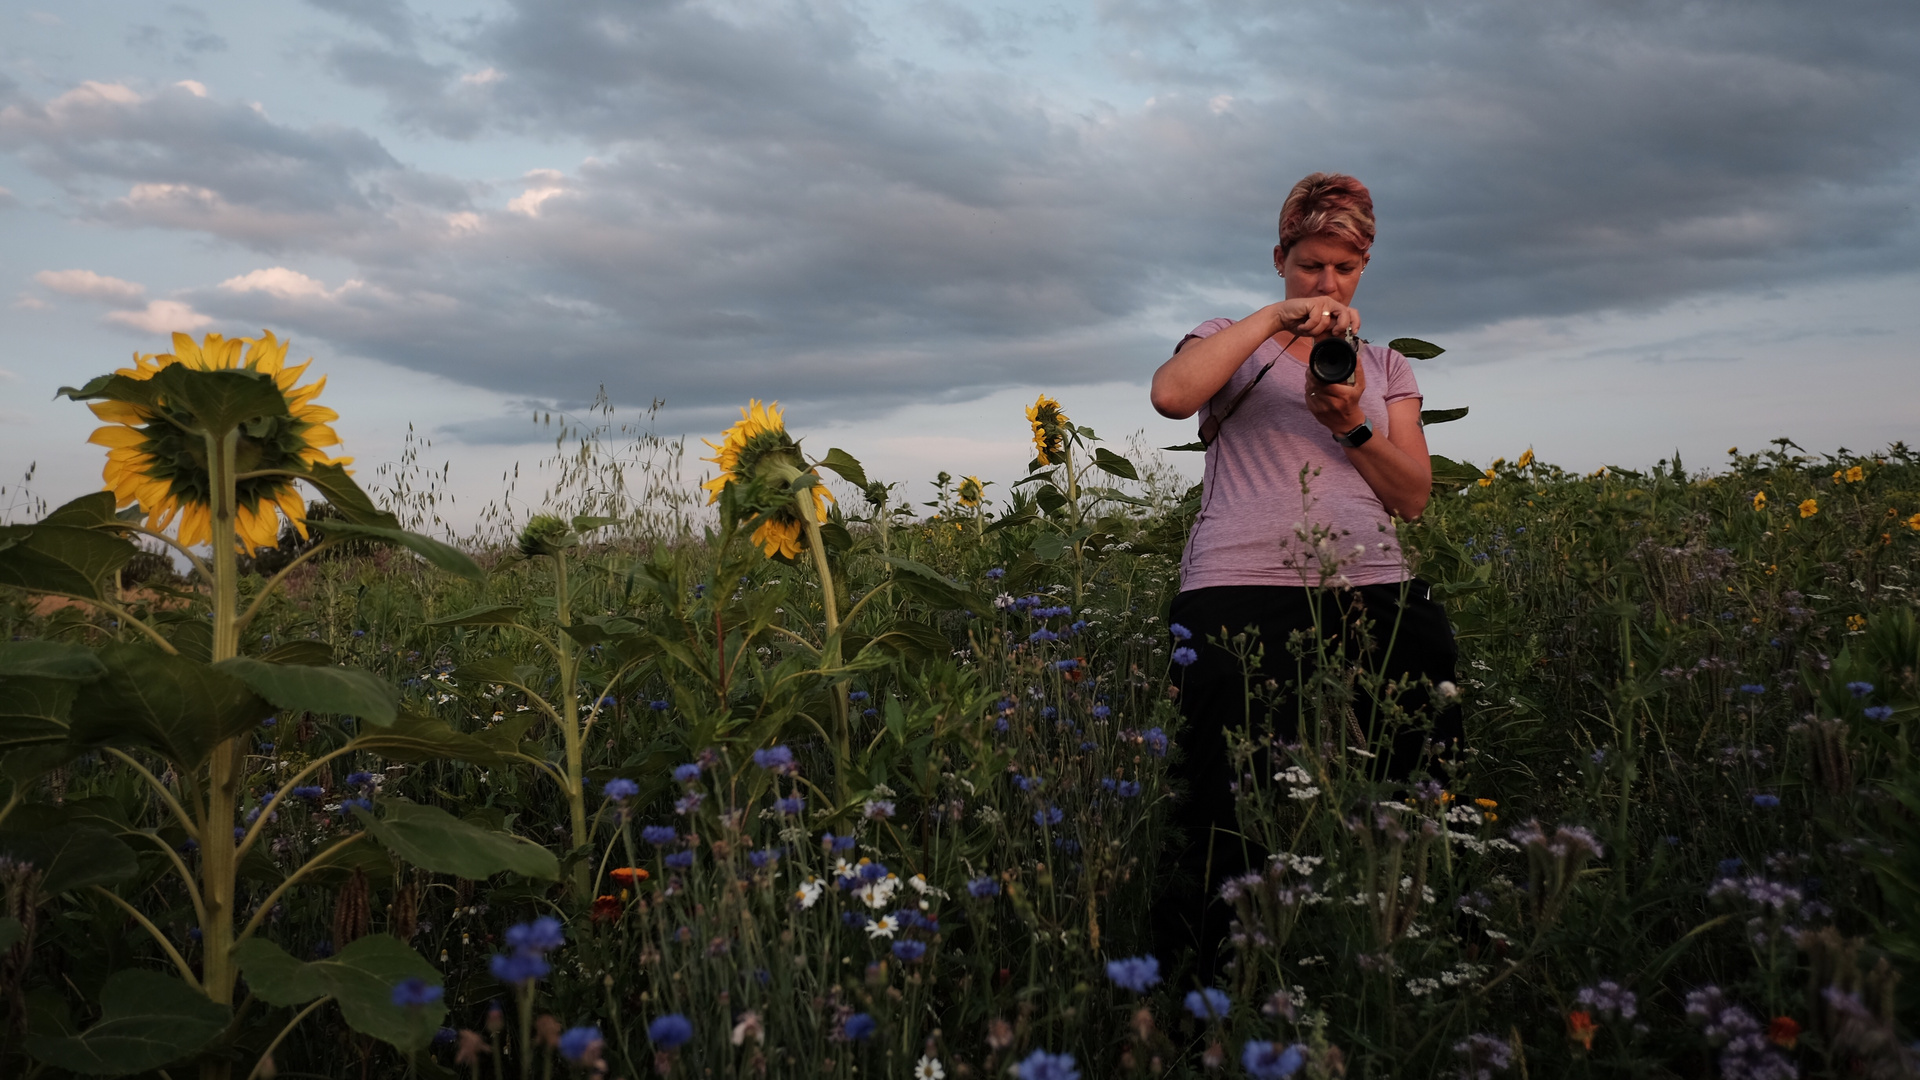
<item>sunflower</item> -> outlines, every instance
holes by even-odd
[[[1524,469],[1531,465],[1535,457],[1533,449],[1530,447],[1523,452],[1515,463],[1515,467],[1519,469]]]
[[[103,479],[121,507],[139,505],[148,528],[160,532],[177,522],[179,543],[187,547],[212,542],[210,501],[213,483],[204,436],[192,429],[191,419],[162,403],[151,406],[111,400],[88,403],[105,424],[88,441],[109,448]],[[241,473],[275,470],[304,471],[312,465],[349,463],[351,458],[330,458],[321,448],[341,443],[330,424],[339,415],[313,401],[325,389],[325,377],[303,386],[297,384],[311,362],[286,367],[287,344],[266,330],[258,340],[210,334],[199,344],[186,334],[174,333],[172,354],[135,355],[134,365],[115,374],[144,381],[176,363],[198,371],[247,370],[269,375],[285,399],[288,415],[242,426],[236,463]],[[247,554],[278,543],[281,515],[305,538],[305,501],[293,479],[285,476],[254,476],[237,483],[236,524],[238,547]]]
[[[710,503],[718,500],[722,491],[732,483],[749,484],[755,477],[765,477],[786,484],[811,469],[806,468],[797,443],[785,431],[781,406],[753,399],[741,412],[741,419],[725,431],[719,444],[704,440],[716,455],[701,460],[715,462],[721,474],[701,486],[710,492]],[[752,539],[770,557],[798,558],[805,523],[799,518],[796,505],[791,500],[775,511],[754,533]],[[814,521],[824,521],[833,495],[822,484],[812,486]]]
[[[1048,465],[1064,459],[1066,432],[1069,419],[1061,410],[1060,403],[1042,393],[1033,405],[1027,408],[1026,414],[1031,423],[1036,456],[1041,465]]]
[[[957,497],[961,506],[970,509],[979,507],[984,498],[984,490],[985,484],[976,476],[962,476],[957,491]]]

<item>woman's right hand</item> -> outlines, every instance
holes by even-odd
[[[1270,307],[1281,330],[1307,338],[1317,339],[1344,335],[1349,332],[1358,333],[1362,321],[1357,310],[1326,296],[1285,299]]]

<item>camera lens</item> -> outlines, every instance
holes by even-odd
[[[1343,338],[1331,337],[1320,341],[1313,346],[1309,358],[1309,367],[1317,378],[1326,383],[1351,383],[1354,378],[1357,361],[1357,353],[1353,345]]]

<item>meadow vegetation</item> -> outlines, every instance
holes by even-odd
[[[362,488],[324,449],[328,421],[267,339],[176,343],[175,352],[70,392],[97,405],[123,484],[0,525],[0,1072],[10,1076],[943,1077],[1914,1076],[1919,952],[1920,460],[1909,448],[1813,455],[1784,439],[1694,472],[1674,458],[1579,476],[1525,455],[1481,468],[1436,458],[1436,497],[1402,540],[1456,623],[1461,649],[1469,747],[1447,776],[1378,781],[1351,711],[1378,676],[1334,657],[1302,668],[1298,745],[1255,730],[1236,743],[1243,839],[1266,869],[1225,886],[1238,917],[1220,986],[1182,985],[1146,933],[1167,837],[1182,642],[1209,631],[1166,623],[1197,495],[1148,447],[1118,452],[1044,396],[1028,414],[1037,453],[1029,475],[1006,491],[942,473],[932,502],[917,507],[843,451],[798,446],[778,410],[753,403],[715,446],[705,492],[681,444],[611,423],[560,427],[547,489],[522,495],[510,475],[469,536],[450,536],[424,441]],[[302,526],[273,534],[251,508],[309,500]],[[174,557],[155,554],[189,522],[215,542]],[[1337,546],[1336,538],[1275,535],[1277,544]]]

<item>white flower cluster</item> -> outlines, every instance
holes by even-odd
[[[1301,801],[1311,800],[1320,794],[1321,789],[1312,783],[1313,777],[1297,764],[1275,774],[1273,780],[1289,785],[1289,797]]]

